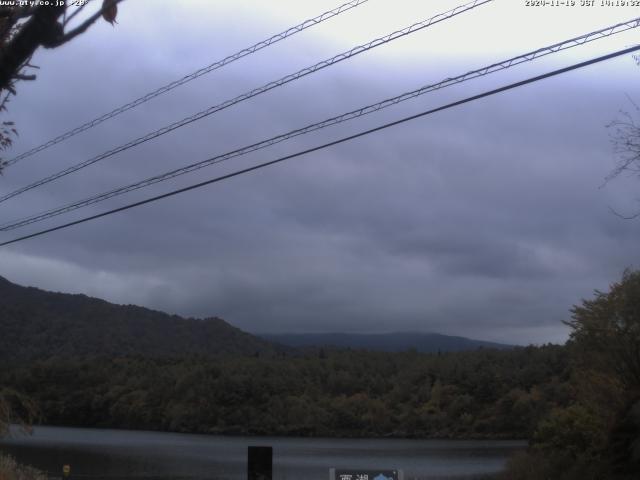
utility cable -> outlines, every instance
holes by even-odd
[[[640,26],[640,17],[629,21],[617,24],[574,38],[545,47],[454,77],[443,80],[374,104],[369,105],[256,143],[179,168],[124,186],[68,204],[0,225],[0,231],[7,231],[41,221],[136,190],[209,166],[262,149],[295,137],[367,115],[427,93],[492,73],[563,50]]]
[[[0,203],[32,189],[60,178],[107,158],[194,122],[239,103],[308,75],[372,49],[421,30],[487,3],[494,0],[475,0],[473,1],[404,28],[373,40],[365,44],[357,46],[347,51],[269,83],[226,101],[142,136],[122,145],[32,183],[0,197]]]
[[[288,155],[198,183],[104,212],[60,225],[0,243],[0,247],[8,245],[83,223],[153,202],[244,174],[295,158],[352,140],[441,111],[529,84],[604,61],[640,50],[640,45],[631,47],[598,57],[513,83],[454,102],[391,122],[311,148]]]
[[[274,44],[347,11],[366,3],[369,0],[352,0],[292,27],[222,59],[163,86],[111,111],[66,132],[7,161],[7,165],[11,165],[96,126],[110,119],[151,100],[193,80]]]

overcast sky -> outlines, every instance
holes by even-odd
[[[601,186],[616,162],[606,125],[632,106],[626,96],[640,101],[640,68],[629,55],[415,120],[409,123],[195,191],[0,249],[0,274],[13,282],[58,291],[87,294],[119,303],[133,303],[186,316],[218,316],[249,332],[356,332],[425,331],[521,344],[566,341],[570,307],[620,278],[624,268],[640,265],[640,220],[625,221],[612,214],[610,208],[628,215],[640,209],[640,183],[635,178],[620,178]],[[243,146],[409,90],[637,16],[639,9],[596,6],[526,7],[524,0],[498,0],[255,98],[1,204],[2,223]],[[102,21],[81,37],[59,49],[37,52],[32,62],[41,67],[36,82],[21,83],[5,117],[15,121],[20,134],[7,159],[156,88],[339,4],[340,0],[296,1],[124,0],[115,28]],[[0,193],[6,193],[160,127],[355,46],[459,5],[454,1],[371,0],[361,6],[190,83],[7,169],[0,181]],[[5,240],[303,149],[515,81],[636,44],[638,29],[433,93],[363,118],[35,225],[0,235]]]

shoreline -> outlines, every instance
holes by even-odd
[[[482,441],[520,443],[528,446],[528,439],[496,435],[478,436],[416,436],[395,434],[375,436],[361,435],[304,435],[294,432],[257,433],[234,431],[213,431],[209,432],[195,431],[182,431],[139,429],[123,427],[74,425],[40,424],[32,425],[33,430],[40,428],[59,428],[97,431],[98,430],[118,432],[126,432],[158,434],[191,435],[236,438],[244,437],[253,438],[278,438],[301,439],[334,440],[405,440],[428,441],[445,441],[460,442],[469,441],[478,442]],[[12,432],[6,438],[15,437],[16,432],[21,436],[29,437],[33,434],[18,432],[20,427],[12,424]],[[0,438],[0,446],[3,442],[3,438]]]

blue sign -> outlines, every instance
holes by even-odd
[[[398,470],[373,470],[339,469],[332,469],[332,474],[333,480],[401,480]]]

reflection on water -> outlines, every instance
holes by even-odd
[[[16,457],[19,462],[30,464],[55,476],[61,476],[62,465],[69,464],[72,468],[72,478],[83,478],[87,476],[119,479],[141,477],[164,479],[215,479],[244,480],[246,476],[246,458],[248,445],[268,445],[273,447],[274,477],[279,480],[328,480],[330,468],[403,469],[406,479],[476,478],[501,470],[509,456],[526,445],[521,441],[458,441],[379,439],[321,439],[278,437],[230,437],[136,431],[42,427],[37,427],[31,437],[15,433],[12,438],[0,440],[0,450]]]

